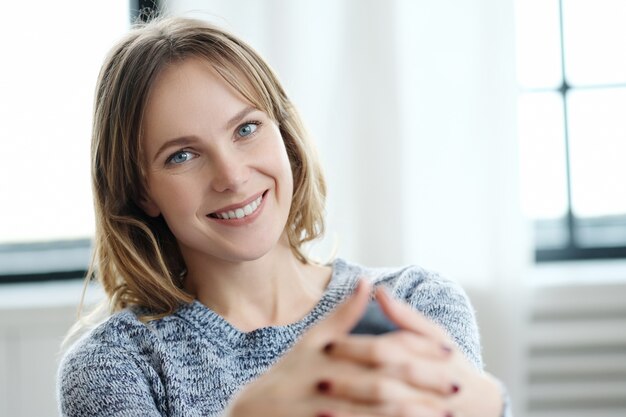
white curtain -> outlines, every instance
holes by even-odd
[[[521,405],[523,318],[522,276],[530,263],[529,229],[520,211],[516,125],[515,32],[514,0],[415,1],[337,0],[264,1],[246,0],[187,1],[166,1],[168,12],[203,18],[230,28],[258,49],[279,74],[317,142],[329,184],[327,238],[314,249],[324,257],[338,244],[337,255],[369,265],[392,265],[416,263],[461,282],[474,301],[482,329],[487,367],[506,381]]]

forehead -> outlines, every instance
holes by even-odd
[[[170,107],[198,105],[208,105],[221,102],[225,99],[238,101],[247,102],[243,95],[228,83],[224,79],[210,63],[198,58],[189,58],[182,61],[170,63],[160,71],[153,83],[148,98],[146,108],[147,112],[172,111]]]
[[[170,64],[159,73],[154,82],[147,100],[143,121],[144,137],[150,141],[154,139],[163,139],[196,134],[200,131],[214,131],[222,127],[223,123],[244,107],[251,106],[256,107],[221,77],[211,64],[204,60],[196,58],[190,58],[183,61]]]

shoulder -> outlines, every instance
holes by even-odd
[[[104,349],[107,351],[118,349],[130,351],[136,350],[139,341],[146,338],[150,338],[150,331],[147,326],[138,317],[135,313],[129,310],[125,310],[109,317],[99,324],[85,333],[77,340],[72,344],[64,355],[64,360],[93,356]]]
[[[89,330],[71,345],[63,355],[61,363],[62,367],[77,366],[84,364],[94,365],[94,361],[101,361],[121,355],[138,361],[142,360],[149,361],[150,357],[164,344],[171,340],[176,340],[194,331],[192,327],[175,313],[156,320],[142,321],[140,316],[149,313],[138,308],[124,310],[110,316],[96,326]]]
[[[106,320],[84,334],[69,347],[63,354],[59,369],[59,385],[71,383],[74,378],[80,378],[82,373],[97,374],[111,369],[111,364],[115,362],[123,362],[128,365],[133,362],[138,360],[141,355],[140,346],[151,338],[150,332],[145,324],[141,322],[137,316],[130,311],[124,311],[107,318]]]
[[[339,258],[333,265],[345,274],[369,280],[375,286],[384,286],[396,297],[410,303],[416,307],[425,306],[432,303],[469,303],[464,290],[455,282],[436,273],[415,265],[411,265],[400,267],[383,267],[372,268],[349,262]]]
[[[459,284],[436,273],[415,265],[387,268],[372,268],[338,259],[335,263],[350,273],[368,279],[375,287],[383,286],[390,291],[394,298],[402,300],[427,317],[444,328],[470,360],[478,367],[482,367],[480,340],[474,310],[466,293]]]
[[[59,366],[57,379],[59,402],[63,415],[99,415],[104,410],[112,411],[126,407],[158,407],[154,400],[161,388],[158,373],[150,359],[150,351],[158,341],[154,331],[147,325],[140,321],[136,314],[128,310],[113,315],[78,339],[63,355]]]

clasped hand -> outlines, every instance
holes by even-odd
[[[387,317],[398,326],[399,330],[379,336],[351,335],[350,330],[360,318],[368,302],[371,286],[362,279],[354,294],[328,317],[313,328],[275,365],[260,377],[245,387],[234,397],[226,411],[225,417],[368,417],[372,416],[407,417],[500,417],[502,403],[499,386],[491,376],[475,368],[458,350],[445,331],[405,304],[392,298],[382,289],[376,290],[376,297]]]

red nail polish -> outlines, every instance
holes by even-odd
[[[333,350],[334,346],[335,346],[333,342],[328,342],[323,348],[323,352],[328,354],[329,353]]]
[[[325,380],[319,382],[316,387],[319,392],[323,393],[327,393],[330,391],[331,387],[331,383],[329,381],[325,381]]]
[[[460,389],[459,385],[455,384],[452,384],[451,389],[451,393],[454,394],[458,393]],[[448,417],[447,415],[446,417]]]

